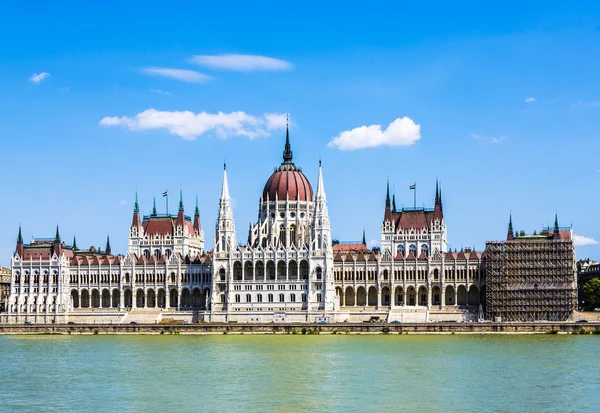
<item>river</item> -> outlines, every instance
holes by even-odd
[[[600,410],[600,336],[546,335],[318,335],[103,336],[0,336],[0,365],[3,371],[0,386],[0,411],[18,411],[189,412],[543,412],[591,412]]]

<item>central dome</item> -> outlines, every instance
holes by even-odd
[[[313,190],[307,178],[297,166],[292,162],[293,156],[289,140],[289,131],[286,127],[286,142],[283,154],[283,163],[275,171],[267,181],[264,188],[262,197],[264,202],[267,198],[273,202],[276,198],[280,200],[301,201],[313,201]]]

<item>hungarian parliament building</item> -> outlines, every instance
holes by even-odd
[[[362,243],[344,243],[332,239],[323,172],[319,161],[316,191],[294,160],[287,131],[283,161],[268,179],[260,196],[257,222],[250,225],[246,245],[237,240],[226,168],[224,168],[212,251],[207,251],[197,203],[193,216],[186,215],[181,195],[177,215],[157,213],[155,205],[150,215],[141,216],[136,194],[128,240],[128,253],[113,256],[108,238],[105,249],[79,249],[74,238],[70,245],[62,240],[58,227],[53,238],[35,238],[28,244],[24,243],[20,228],[12,260],[10,291],[5,313],[0,314],[1,322],[68,323],[155,323],[173,320],[177,322],[312,322],[324,318],[332,322],[380,320],[401,322],[459,320],[479,315],[485,298],[485,253],[469,250],[449,251],[441,190],[436,183],[434,208],[396,208],[394,196],[387,189],[381,227],[381,248],[368,249],[364,237]]]

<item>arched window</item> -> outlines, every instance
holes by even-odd
[[[283,293],[279,294],[279,302],[283,302],[281,303],[285,302],[285,297]]]
[[[219,277],[220,281],[225,281],[225,269],[223,268],[222,267],[219,271]]]
[[[415,244],[411,244],[409,247],[409,252],[412,252],[415,256],[417,253],[417,246]]]
[[[165,255],[168,260],[171,256],[171,251],[170,249],[166,249],[165,251]]]
[[[307,296],[306,294],[302,294],[302,302],[306,302],[307,300]]]
[[[161,250],[159,249],[155,249],[154,251],[154,255],[155,255],[157,259],[160,259],[162,255]]]
[[[257,297],[257,301],[258,303],[262,303],[262,294],[258,294]]]
[[[251,302],[251,294],[246,294],[246,302],[249,303]]]
[[[401,253],[404,257],[405,253],[405,249],[404,245],[401,244],[397,246],[397,252]]]
[[[149,249],[145,249],[143,253],[147,260],[148,259],[150,258],[150,251]]]
[[[171,283],[175,283],[176,280],[175,276],[175,272],[171,272]]]
[[[295,295],[293,292],[290,296],[290,302],[295,303],[296,299],[295,301]]]
[[[273,294],[268,294],[268,302],[271,303],[274,301],[273,298]]]
[[[322,280],[322,269],[321,267],[317,267],[316,270],[316,279],[318,280]]]
[[[429,256],[429,246],[426,244],[422,244],[421,248],[422,249],[420,250],[424,252],[426,256]]]
[[[221,303],[225,303],[225,296],[226,295],[222,294],[220,296],[220,301]]]
[[[262,239],[261,245],[262,243],[262,248],[266,248],[267,246],[267,239],[268,238],[264,237]]]
[[[280,227],[279,236],[280,242],[285,248],[286,246],[286,230],[284,225],[281,225]]]
[[[125,282],[128,283],[130,282],[130,278],[129,273],[126,273],[125,276]]]
[[[240,296],[241,295],[237,294],[235,296],[235,301],[236,303],[240,303],[241,299],[240,300]]]
[[[295,225],[291,225],[290,230],[290,245],[292,245],[296,246],[296,229]]]

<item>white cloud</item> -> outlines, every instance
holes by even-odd
[[[529,97],[525,99],[526,104],[527,103],[531,103],[536,101],[536,98],[532,97]]]
[[[127,203],[127,201],[125,200],[123,200],[118,203],[121,205],[126,205]]]
[[[222,55],[196,55],[189,59],[190,63],[212,68],[219,69],[237,71],[276,71],[293,69],[293,65],[287,61],[270,57],[255,55],[233,54],[226,54]]]
[[[495,144],[504,142],[507,138],[503,136],[496,136],[498,137],[481,135],[481,134],[472,133],[471,135],[474,139],[490,143],[495,143]]]
[[[391,122],[384,131],[380,125],[361,126],[347,131],[342,132],[328,143],[328,147],[335,148],[342,150],[353,150],[383,146],[407,146],[415,144],[421,138],[420,131],[420,125],[415,123],[411,118],[407,117],[398,118]]]
[[[211,77],[205,74],[196,71],[190,70],[167,68],[155,67],[141,68],[140,70],[142,73],[154,76],[161,76],[179,80],[192,83],[203,83],[211,80]]]
[[[592,238],[587,237],[575,234],[573,234],[573,239],[575,247],[576,246],[598,245],[599,243],[598,241]]]
[[[212,132],[224,139],[233,136],[244,136],[251,139],[269,136],[271,131],[284,128],[286,125],[272,121],[286,115],[270,113],[259,116],[249,115],[242,111],[227,113],[219,112],[215,114],[211,114],[204,112],[196,113],[189,111],[159,111],[152,108],[139,113],[133,117],[105,117],[98,123],[103,126],[122,126],[133,131],[139,131],[157,129],[167,129],[171,134],[179,136],[186,140],[194,140],[203,134]]]
[[[369,247],[372,248],[378,246],[379,242],[378,240],[370,240],[368,243]]]
[[[162,94],[172,96],[173,94],[169,92],[164,91],[155,89],[150,89],[150,92],[158,94]]]
[[[284,129],[288,123],[288,116],[285,114],[269,113],[271,114],[265,114],[265,118],[267,122],[267,128],[270,129]]]
[[[39,84],[40,83],[45,79],[50,76],[50,74],[46,72],[42,72],[38,74],[33,74],[29,79],[29,81],[35,84]]]

